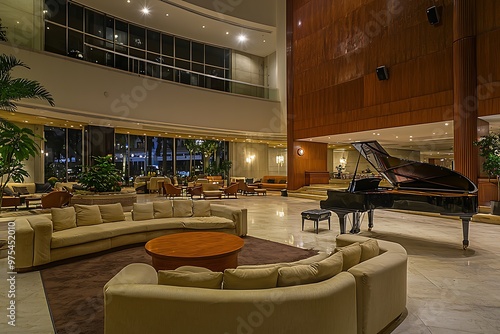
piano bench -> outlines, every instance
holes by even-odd
[[[322,220],[328,220],[328,227],[330,231],[330,223],[331,211],[322,209],[314,209],[312,210],[308,210],[304,211],[301,213],[302,217],[302,232],[304,229],[304,221],[305,219],[314,221],[314,227],[317,235],[319,232],[319,222]]]

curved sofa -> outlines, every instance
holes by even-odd
[[[397,244],[378,240],[378,254],[320,282],[282,287],[234,290],[225,289],[226,271],[222,288],[211,289],[157,284],[159,275],[151,266],[144,264],[131,264],[114,276],[104,287],[105,334],[150,333],[203,333],[207,334],[224,333],[292,333],[331,333],[348,334],[357,333],[376,334],[393,321],[405,310],[406,299],[407,256],[404,248]],[[298,262],[255,266],[239,266],[238,269],[258,270],[274,267],[290,267],[316,264],[327,257],[325,253]],[[353,243],[362,243],[370,239],[358,236],[342,236],[337,239],[337,246],[347,246]]]
[[[75,207],[83,210],[83,214],[86,219],[85,224],[79,224],[78,214],[74,227],[59,230],[53,221],[53,214],[65,209],[53,209],[51,214],[36,215],[19,217],[15,220],[16,232],[16,270],[25,271],[34,267],[77,256],[89,254],[131,244],[146,242],[154,238],[168,234],[198,230],[223,232],[243,236],[247,234],[247,209],[236,209],[230,206],[214,204],[204,201],[176,200],[145,203],[134,203],[134,211],[124,213],[120,204],[94,205],[75,205]],[[167,213],[157,214],[155,203],[168,203],[172,210]],[[109,219],[110,209],[118,210],[118,219]],[[85,211],[98,213],[93,222]],[[103,214],[108,211],[107,217]]]

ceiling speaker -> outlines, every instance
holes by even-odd
[[[438,9],[436,6],[432,6],[427,9],[427,16],[428,20],[431,25],[436,25],[440,23],[440,17]]]
[[[376,68],[376,72],[378,80],[388,80],[389,78],[388,69],[385,67],[387,66],[380,66]]]

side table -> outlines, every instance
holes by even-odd
[[[330,231],[330,223],[331,211],[322,209],[314,209],[312,210],[308,210],[304,211],[301,213],[302,217],[302,232],[304,229],[304,221],[305,219],[314,221],[314,227],[317,235],[319,232],[319,222],[322,220],[328,220],[328,227]]]

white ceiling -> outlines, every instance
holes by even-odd
[[[167,0],[78,0],[77,2],[84,5],[134,23],[186,38],[229,48],[264,57],[276,51],[276,25],[263,24],[258,22],[274,23],[276,16],[276,0],[259,0],[245,1],[241,0],[229,1],[204,1],[205,6],[201,7],[191,3],[201,3],[201,1]],[[220,3],[232,3],[236,5],[217,11],[218,7],[211,5]],[[247,37],[247,41],[243,43],[239,42],[238,37],[241,33]],[[151,12],[146,15],[140,11],[146,6]],[[257,20],[264,7],[266,13],[261,20]]]

